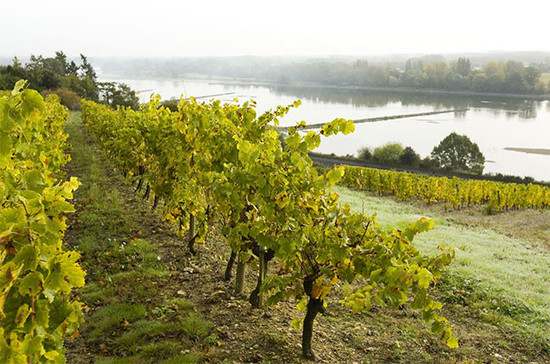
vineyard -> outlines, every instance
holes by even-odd
[[[419,174],[350,166],[343,166],[344,175],[339,184],[367,191],[377,192],[380,196],[391,195],[400,200],[421,199],[428,204],[442,202],[447,206],[456,209],[466,206],[487,205],[494,211],[500,211],[512,209],[524,209],[529,208],[542,209],[550,207],[550,188],[546,186],[530,184],[503,183],[490,181],[474,180],[469,180],[458,178],[436,177]]]
[[[197,282],[187,282],[189,290],[199,290],[199,285],[211,285],[204,302],[217,302],[213,317],[232,310],[241,316],[246,311],[232,299],[247,297],[246,307],[254,310],[252,326],[263,326],[269,311],[290,318],[273,322],[268,337],[279,345],[285,341],[272,332],[277,325],[291,326],[301,334],[300,352],[304,359],[315,359],[314,323],[320,314],[334,320],[348,321],[340,328],[357,332],[362,327],[350,313],[378,322],[385,320],[383,335],[410,330],[380,316],[384,309],[408,325],[422,318],[434,338],[453,350],[459,346],[449,322],[458,317],[454,308],[444,308],[440,300],[453,304],[468,283],[460,282],[444,273],[456,256],[447,237],[430,246],[431,256],[422,255],[412,242],[416,235],[434,229],[433,219],[410,217],[396,229],[380,225],[375,218],[348,204],[339,184],[405,200],[419,198],[429,203],[443,202],[458,210],[461,206],[486,204],[497,210],[549,207],[548,187],[441,178],[344,166],[320,174],[307,154],[319,145],[322,136],[354,132],[353,122],[339,118],[315,131],[306,131],[303,121],[282,135],[277,131],[278,120],[297,104],[257,115],[254,102],[244,104],[182,100],[173,112],[154,99],[136,111],[124,108],[116,110],[85,100],[80,114],[85,124],[71,124],[71,134],[88,133],[103,150],[113,170],[103,175],[89,165],[83,177],[66,179],[68,136],[63,130],[68,114],[53,95],[44,100],[21,81],[13,92],[0,95],[0,240],[1,244],[0,307],[0,362],[64,362],[67,349],[73,362],[89,362],[108,363],[150,362],[177,363],[219,360],[225,356],[200,356],[219,343],[215,332],[227,339],[247,324],[230,324],[230,331],[215,329],[193,310],[193,303],[181,297],[196,297],[179,286],[169,293],[170,279],[187,280],[191,274]],[[151,237],[164,229],[156,225],[150,232],[128,227],[141,215],[154,212],[170,224],[178,237],[159,253],[142,237]],[[139,212],[124,210],[113,192],[115,175],[133,190],[129,200],[142,206]],[[68,224],[66,215],[79,244],[72,252],[61,242]],[[394,353],[407,352],[397,341],[379,360],[392,360]],[[70,200],[78,186],[88,194],[78,200],[76,218]],[[465,359],[478,350],[465,338],[466,351],[454,357]],[[515,358],[534,357],[544,352],[535,342],[532,354],[521,354]],[[88,149],[77,157],[97,159],[98,150]],[[236,361],[256,362],[268,358],[255,354]],[[318,342],[331,342],[339,352],[342,348],[323,332]],[[84,272],[79,263],[87,270],[88,283],[74,295],[73,288],[84,286]],[[171,257],[170,268],[163,266],[161,255]],[[82,339],[77,330],[86,316]],[[219,289],[230,285],[230,296]],[[442,355],[461,350],[438,351]]]
[[[161,199],[166,216],[181,228],[182,233],[189,229],[188,249],[194,255],[197,243],[204,239],[209,227],[216,221],[220,222],[231,254],[224,279],[231,279],[233,263],[237,260],[235,290],[242,293],[244,271],[247,263],[257,259],[259,267],[257,288],[249,295],[251,306],[273,305],[283,300],[294,299],[306,313],[304,319],[297,318],[292,324],[297,328],[302,327],[302,355],[313,359],[311,343],[313,322],[318,313],[324,312],[324,299],[339,281],[351,282],[360,277],[365,277],[365,283],[341,302],[355,312],[369,310],[373,304],[396,307],[410,301],[413,308],[422,309],[422,316],[450,347],[457,345],[447,320],[437,314],[442,306],[429,297],[429,291],[453,256],[453,250],[443,250],[438,257],[422,258],[410,242],[417,233],[431,229],[434,222],[423,219],[411,224],[405,230],[385,231],[378,226],[373,218],[338,208],[338,195],[331,192],[331,188],[342,176],[343,170],[335,170],[319,176],[306,153],[319,145],[321,135],[328,136],[339,132],[348,133],[353,131],[353,123],[339,118],[318,131],[300,135],[298,127],[290,130],[283,143],[274,127],[289,108],[282,107],[257,117],[253,105],[246,102],[243,106],[199,103],[192,99],[180,101],[177,113],[161,107],[155,99],[138,112],[126,109],[115,111],[91,102],[83,103],[82,114],[84,120],[125,175],[137,181],[137,189],[146,188],[145,194],[153,193],[157,202]],[[267,267],[271,260],[277,261],[277,274],[267,275]]]

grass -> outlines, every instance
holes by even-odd
[[[103,307],[90,316],[91,339],[94,340],[100,340],[103,336],[108,335],[115,331],[120,325],[128,325],[129,322],[133,322],[146,316],[147,312],[143,305],[137,305],[126,303],[113,303]]]
[[[182,319],[180,323],[182,331],[189,337],[195,340],[201,339],[205,337],[212,331],[213,325],[196,314],[192,314]]]
[[[481,319],[494,322],[544,343],[550,342],[550,268],[550,251],[540,244],[515,239],[482,227],[463,226],[431,212],[429,217],[435,220],[436,226],[432,231],[416,236],[414,243],[422,253],[429,255],[437,254],[439,244],[456,248],[456,260],[449,268],[449,273],[439,286],[446,300],[471,304],[479,310]],[[385,198],[377,198],[341,187],[333,189],[340,195],[342,202],[350,204],[352,209],[370,214],[376,211],[378,224],[390,228],[397,228],[426,215],[417,208]]]
[[[146,363],[167,361],[197,363],[205,347],[213,345],[208,338],[215,327],[197,314],[193,303],[181,298],[174,298],[179,287],[171,279],[169,268],[164,264],[157,247],[139,235],[151,227],[146,226],[140,209],[129,206],[128,197],[132,188],[124,184],[121,177],[109,165],[91,137],[83,126],[78,113],[71,113],[66,128],[70,136],[72,162],[69,166],[69,175],[77,176],[82,184],[76,193],[74,202],[77,212],[69,217],[68,243],[83,255],[82,264],[87,273],[87,285],[77,292],[88,308],[84,323],[80,329],[81,336],[68,345],[67,362],[126,363]]]
[[[131,329],[130,329],[115,340],[116,343],[129,348],[137,344],[141,344],[147,337],[156,336],[162,334],[166,334],[178,331],[178,325],[175,323],[166,323],[157,321],[145,320],[141,320],[132,325]]]

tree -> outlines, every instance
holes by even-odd
[[[471,70],[471,63],[469,59],[467,58],[459,58],[453,68],[454,72],[455,72],[465,77],[470,75]]]
[[[539,84],[542,73],[540,69],[530,66],[525,68],[523,74],[523,78],[526,84],[529,91],[535,90]]]
[[[466,135],[459,135],[453,132],[441,141],[439,145],[434,148],[431,154],[432,159],[441,167],[452,170],[475,172],[476,173],[481,174],[484,168],[485,158],[483,154],[481,153],[477,144],[472,142]]]
[[[408,166],[417,167],[420,163],[420,156],[416,153],[412,147],[408,146],[404,148],[403,152],[400,157],[400,160],[401,164]]]
[[[80,67],[81,70],[83,74],[83,76],[86,76],[95,83],[97,76],[93,67],[88,61],[86,56],[82,54],[80,54],[81,59],[82,63]]]
[[[527,84],[524,78],[524,67],[521,62],[513,61],[507,61],[505,68],[505,76],[506,86],[509,92],[524,92],[527,88]]]
[[[445,78],[449,71],[448,65],[444,62],[432,61],[434,62],[430,62],[424,66],[424,71],[427,75],[430,87],[437,88],[444,88],[445,84]]]
[[[79,76],[78,75],[78,65],[73,61],[71,61],[67,66],[67,75]]]
[[[139,98],[134,90],[133,90],[127,85],[123,83],[107,82],[99,83],[100,92],[100,96],[101,102],[108,105],[114,109],[118,106],[122,106],[129,107],[135,110],[139,109]]]
[[[67,75],[67,71],[68,67],[67,57],[64,53],[63,51],[58,51],[57,50],[55,59],[61,64],[62,68],[62,74],[63,76]]]

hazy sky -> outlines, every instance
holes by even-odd
[[[83,53],[89,56],[144,56],[149,57],[186,56],[285,55],[359,55],[405,53],[444,53],[490,51],[496,50],[509,51],[535,50],[550,51],[550,44],[548,28],[550,1],[544,0],[503,1],[471,0],[393,0],[360,1],[340,0],[324,1],[274,0],[270,1],[210,0],[175,1],[163,0],[98,0],[90,1],[68,0],[23,0],[19,1],[1,1],[0,56],[27,56],[31,54],[53,56],[56,50],[62,50],[71,57]]]

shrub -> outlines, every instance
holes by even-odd
[[[65,106],[70,110],[81,110],[81,99],[79,95],[74,91],[64,87],[53,90],[47,90],[43,92],[43,96],[45,97],[51,94],[55,94],[58,95],[61,104]]]
[[[171,99],[169,100],[165,100],[161,102],[161,106],[163,106],[173,112],[177,112],[178,110],[179,99]]]
[[[389,143],[383,146],[375,148],[373,155],[373,160],[384,164],[395,165],[400,163],[400,158],[404,151],[403,146],[399,143]]]
[[[358,158],[364,160],[371,160],[372,156],[372,152],[371,152],[370,148],[366,147],[362,147],[358,152]]]

